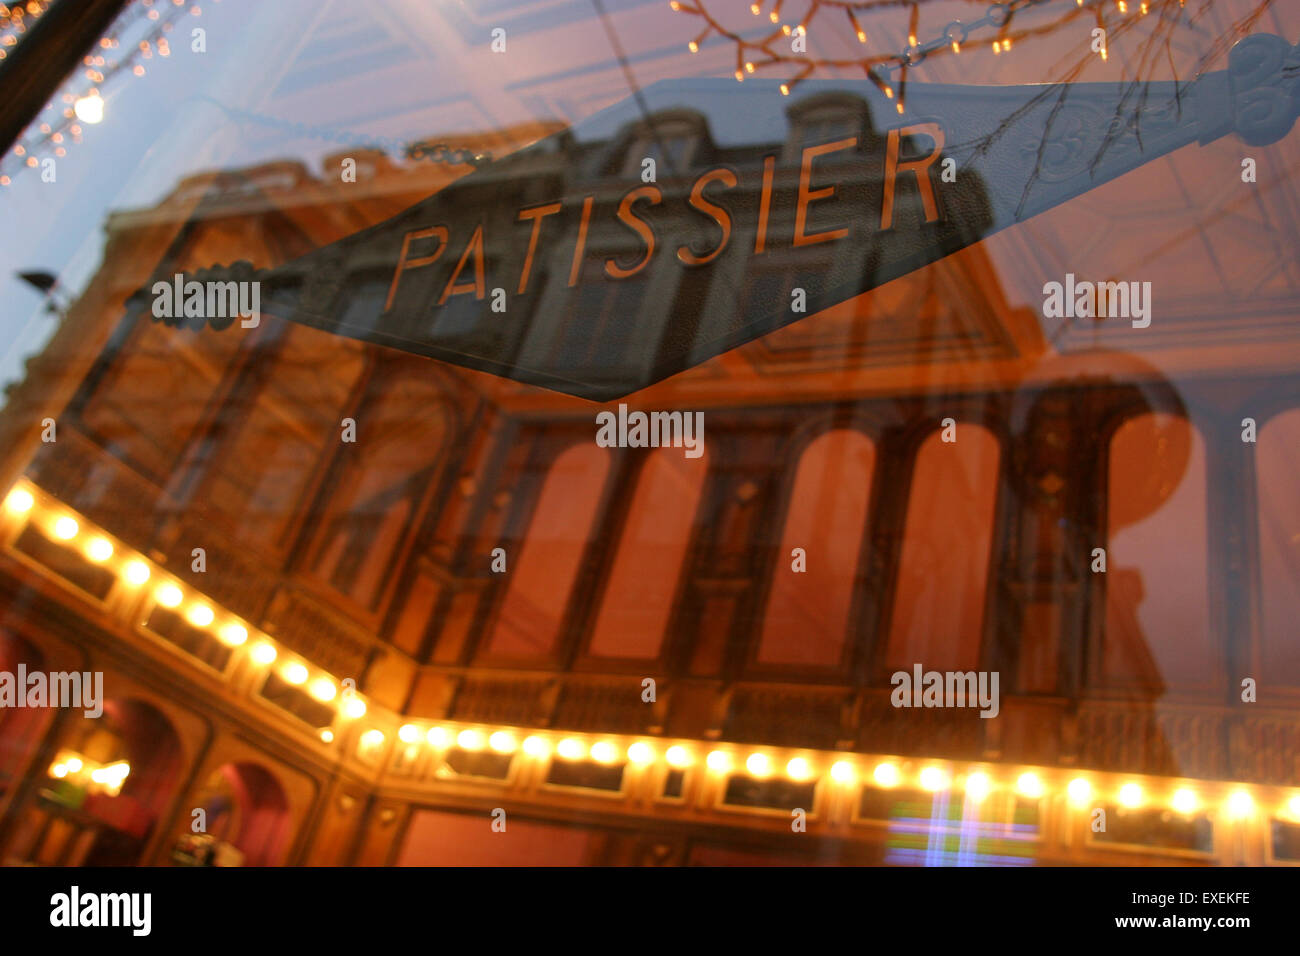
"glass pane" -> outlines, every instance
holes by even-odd
[[[1269,865],[1291,862],[1300,812],[1300,481],[1297,45],[1300,5],[1259,0],[757,0],[369,0],[23,0],[0,11],[0,707],[0,864],[385,866],[392,863]],[[466,808],[529,808],[502,836]],[[44,686],[29,709],[19,672]]]

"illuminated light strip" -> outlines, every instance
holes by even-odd
[[[1160,806],[1187,815],[1222,809],[1227,820],[1240,820],[1266,813],[1300,824],[1300,788],[1270,787],[1241,783],[1149,777],[1104,770],[1083,771],[1009,764],[965,764],[951,760],[769,747],[753,748],[698,740],[557,732],[517,726],[472,724],[449,721],[404,721],[398,713],[384,709],[375,714],[389,723],[402,725],[396,736],[409,746],[427,746],[436,751],[467,743],[472,750],[491,750],[538,762],[553,759],[584,760],[644,768],[663,765],[675,770],[698,766],[712,777],[746,773],[759,778],[781,777],[805,784],[831,786],[847,792],[860,784],[878,788],[913,787],[938,795],[961,791],[977,801],[998,790],[1032,799],[1062,798],[1075,813],[1087,812],[1093,805],[1113,802],[1131,808]],[[131,550],[24,479],[18,480],[5,497],[1,511],[12,521],[31,524],[53,538],[58,520],[68,518],[77,528],[62,544],[101,539],[113,547],[113,554],[101,561],[79,551],[87,562],[115,568],[126,587],[137,588],[155,580],[154,593],[171,585],[180,593],[179,608],[207,608],[214,617],[199,629],[212,628],[227,647],[243,648],[254,665],[267,668],[278,659],[300,664],[300,657],[262,632],[252,630],[205,595],[167,576],[157,564]],[[315,668],[301,684],[317,701],[336,701],[337,715],[354,721],[370,710],[363,698],[350,689],[338,694],[339,679]],[[373,750],[385,743],[389,736],[375,726],[361,733],[361,746]],[[318,736],[332,742],[334,731],[322,728]],[[1112,781],[1105,789],[1097,785],[1102,780]]]
[[[979,803],[995,791],[1033,800],[1059,797],[1078,814],[1102,804],[1170,809],[1187,816],[1222,809],[1230,820],[1254,816],[1276,803],[1275,815],[1300,823],[1300,789],[1214,781],[1195,782],[1182,778],[1141,777],[1121,772],[1101,770],[1082,771],[1014,764],[973,764],[965,767],[951,760],[896,757],[802,749],[754,748],[692,740],[554,731],[523,727],[437,721],[404,723],[398,739],[419,746],[423,740],[434,751],[452,748],[478,749],[498,735],[523,744],[505,751],[539,763],[554,759],[629,765],[640,768],[662,765],[674,770],[699,765],[712,777],[740,775],[763,779],[779,776],[804,784],[824,784],[848,791],[860,783],[878,789],[921,789],[938,797],[959,792]],[[1261,793],[1287,793],[1281,800],[1260,800]],[[1150,801],[1151,794],[1162,794],[1161,801]]]
[[[298,658],[262,632],[251,630],[243,619],[224,611],[217,602],[180,581],[170,577],[154,562],[126,546],[63,505],[27,479],[19,479],[4,498],[3,510],[12,520],[32,526],[64,546],[87,542],[81,556],[89,563],[112,568],[126,587],[138,590],[151,581],[155,583],[147,600],[181,614],[191,627],[213,633],[224,645],[233,649],[244,647],[252,664],[265,668],[281,657],[288,660],[286,667],[301,668],[301,680],[291,680],[317,701],[327,703],[337,700],[337,712],[346,719],[358,719],[367,712],[366,701],[350,689],[339,695],[340,680],[318,668],[309,669]]]

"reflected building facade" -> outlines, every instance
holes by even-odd
[[[187,271],[243,259],[270,270],[381,221],[455,181],[448,168],[353,152],[362,174],[349,184],[290,163],[193,177],[155,207],[113,213],[100,272],[11,397],[7,415],[31,417],[58,396],[57,440],[10,450],[25,465],[0,524],[1,669],[103,670],[109,699],[102,722],[64,712],[0,711],[0,852],[9,863],[567,864],[1300,862],[1299,506],[1300,384],[1172,332],[1158,345],[1170,362],[1116,349],[1057,350],[1034,311],[1009,300],[981,243],[635,393],[633,407],[705,412],[706,453],[597,446],[593,416],[606,406],[314,329],[269,312],[255,329],[177,329],[122,310],[159,264]],[[553,351],[620,380],[628,363],[655,363],[647,337],[691,334],[670,320],[740,296],[783,302],[808,282],[778,250],[751,271],[676,269],[671,284],[596,276],[566,285],[570,251],[559,242],[536,257],[536,293],[517,322],[519,354]],[[690,235],[692,180],[671,176],[673,164],[727,166],[758,183],[768,155],[777,176],[796,180],[806,145],[879,135],[865,102],[841,93],[800,99],[787,110],[787,140],[731,153],[713,144],[706,115],[682,108],[502,168],[521,197],[576,168],[623,192],[648,156],[660,160],[658,235]],[[969,707],[896,707],[894,674],[922,670],[999,674],[997,716]],[[374,314],[394,282],[391,261],[353,261],[334,279],[357,323]],[[597,271],[637,239],[612,216],[594,217],[584,269]],[[118,790],[79,775],[125,762],[131,770]],[[466,295],[436,319],[469,322],[482,303]],[[540,127],[497,134],[520,146],[552,131]],[[794,206],[782,206],[771,231],[792,235]],[[486,235],[486,270],[512,256]],[[507,838],[492,834],[493,809],[507,809]],[[113,554],[95,560],[89,542],[102,536]],[[1257,442],[1242,442],[1243,417],[1255,419]],[[65,538],[53,526],[70,516],[79,530]],[[1197,801],[1170,809],[1180,788]],[[207,840],[190,826],[202,808]]]

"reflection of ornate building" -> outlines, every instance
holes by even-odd
[[[121,304],[161,260],[186,269],[245,258],[269,268],[387,217],[446,183],[436,166],[395,167],[376,155],[355,185],[315,179],[293,163],[194,178],[156,208],[114,214],[101,271],[5,412],[33,427],[16,453],[30,462],[2,520],[3,669],[104,670],[109,703],[100,723],[69,712],[0,713],[0,849],[8,860],[164,863],[200,808],[211,832],[253,863],[920,861],[1300,860],[1300,814],[1285,808],[1300,792],[1300,660],[1290,623],[1299,611],[1294,468],[1300,409],[1295,379],[1252,375],[1249,360],[1186,362],[1176,387],[1144,360],[1100,351],[1076,362],[1051,357],[1033,316],[1008,304],[979,245],[644,391],[636,407],[705,409],[707,455],[594,446],[592,404],[267,318],[256,330],[184,331],[119,318]],[[697,113],[677,112],[614,139],[539,160],[538,178],[573,164],[623,178],[649,150],[684,163],[710,141]],[[893,708],[890,675],[913,667],[1001,674],[1000,710]],[[538,329],[577,310],[611,324],[675,292],[607,282],[557,289],[528,320]],[[835,98],[792,110],[792,136],[820,141],[865,118]],[[130,765],[120,794],[84,793],[45,772],[71,756],[93,766]],[[774,267],[734,294],[787,297],[798,278]],[[359,295],[384,295],[390,273],[347,277]],[[41,447],[34,425],[55,402],[58,441]],[[845,371],[875,366],[887,385],[866,390]],[[1258,418],[1259,444],[1240,442],[1243,415]],[[1240,704],[1241,678],[1259,681],[1259,703]],[[1091,807],[1111,813],[1106,835],[1089,831]],[[98,533],[114,546],[110,557],[85,556]],[[507,837],[492,834],[491,810],[508,813]],[[791,833],[791,809],[807,810],[807,833]],[[1197,805],[1168,806],[1178,788],[1194,791]],[[338,440],[344,419],[356,421],[356,443]],[[1106,575],[1093,572],[1095,547],[1107,548]],[[79,522],[71,536],[52,530],[60,516]],[[505,549],[506,572],[493,573],[493,549]]]

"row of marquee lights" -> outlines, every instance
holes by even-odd
[[[870,757],[809,751],[782,761],[772,751],[709,745],[699,741],[595,739],[577,735],[502,727],[404,723],[397,732],[398,739],[410,749],[425,744],[439,752],[455,747],[468,752],[490,751],[503,755],[523,754],[535,759],[589,760],[609,766],[625,763],[644,768],[661,760],[670,768],[684,770],[701,761],[708,772],[720,776],[742,771],[758,780],[780,775],[794,782],[813,783],[827,776],[833,784],[848,787],[867,781],[879,788],[914,786],[931,793],[960,788],[968,799],[978,802],[1000,788],[1032,800],[1063,792],[1075,808],[1087,808],[1095,798],[1106,797],[1084,773],[1067,780],[1058,770],[1024,769],[1013,781],[997,781],[988,770],[977,766],[957,777],[949,764],[937,761],[910,761],[882,759],[870,766]],[[365,716],[368,709],[362,697],[349,689],[340,696],[338,680],[284,653],[271,638],[259,634],[254,641],[245,622],[213,609],[213,602],[167,576],[150,560],[124,548],[22,479],[3,500],[6,513],[33,523],[50,537],[69,546],[79,545],[86,560],[103,567],[116,559],[115,570],[127,587],[140,588],[154,581],[154,600],[166,609],[184,608],[185,620],[198,629],[214,628],[218,639],[231,648],[247,647],[252,662],[267,668],[283,657],[279,673],[287,683],[302,686],[322,704],[338,700],[338,714],[351,721]],[[1182,815],[1210,810],[1214,802],[1189,782],[1171,789],[1162,803]],[[1246,785],[1225,785],[1220,803],[1230,819],[1252,818],[1258,810],[1255,793]],[[1125,808],[1152,806],[1151,791],[1135,778],[1117,787],[1112,799]],[[1276,811],[1300,823],[1300,793],[1291,793]],[[373,727],[360,734],[361,746],[372,750],[386,742],[385,732]],[[326,743],[334,739],[333,731],[325,727],[319,734]]]
[[[554,755],[572,761],[588,759],[600,764],[646,766],[658,762],[663,741],[637,740],[626,746],[608,738],[589,743],[581,736],[529,732],[514,728],[498,729],[471,727],[459,730],[440,723],[426,728],[408,722],[399,729],[399,740],[415,746],[423,739],[437,751],[454,747],[471,752],[490,750],[506,756],[518,751],[540,760]],[[867,782],[864,770],[871,761],[863,755],[848,756],[822,753],[791,757],[782,770],[773,754],[764,750],[743,751],[693,742],[671,743],[661,755],[668,767],[683,770],[694,765],[703,751],[705,768],[718,777],[741,771],[758,780],[781,775],[795,782],[814,783],[824,776],[844,788]],[[1056,772],[1026,769],[1011,783],[1000,783],[983,768],[974,768],[957,779],[947,763],[924,761],[913,777],[906,760],[881,759],[870,766],[870,785],[886,790],[909,785],[931,793],[955,790],[958,779],[966,798],[978,803],[1001,788],[1030,800],[1052,796]],[[1068,779],[1056,792],[1064,792],[1071,805],[1082,809],[1105,797],[1085,774]],[[1167,807],[1186,816],[1213,808],[1196,788],[1185,784],[1168,793]],[[1256,798],[1247,786],[1232,786],[1224,797],[1221,804],[1231,819],[1248,819],[1257,813]],[[1129,779],[1112,796],[1121,807],[1133,809],[1155,805],[1141,783]],[[1300,793],[1294,793],[1278,811],[1300,823]]]
[[[231,648],[245,647],[251,660],[259,666],[268,667],[280,659],[279,675],[288,683],[304,687],[311,696],[324,704],[338,699],[339,713],[350,720],[362,717],[368,712],[364,699],[350,690],[340,696],[339,683],[329,674],[309,668],[305,661],[287,654],[274,640],[260,633],[253,637],[245,621],[214,609],[214,602],[166,574],[148,558],[121,546],[100,530],[91,526],[80,516],[46,498],[29,482],[19,481],[4,499],[3,507],[8,514],[25,519],[52,539],[68,547],[79,547],[84,559],[93,564],[112,568],[128,588],[141,589],[152,584],[154,601],[161,607],[182,613],[189,625],[203,631],[212,631],[221,642]]]

